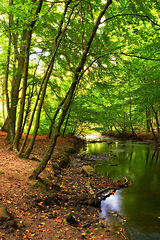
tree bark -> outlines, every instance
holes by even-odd
[[[24,111],[25,103],[26,94],[27,86],[28,74],[29,60],[29,56],[31,40],[32,36],[33,28],[36,22],[36,20],[33,20],[29,26],[29,30],[25,30],[26,32],[26,38],[25,55],[24,70],[23,81],[22,94],[20,104],[20,109],[18,121],[17,126],[17,130],[13,143],[13,148],[17,150],[18,150],[19,141],[22,133],[22,127]],[[39,1],[35,15],[38,16],[38,13],[40,13],[42,6],[43,0],[39,0]]]
[[[26,41],[25,54],[24,71],[23,82],[22,93],[20,103],[20,109],[18,121],[17,125],[17,129],[15,137],[13,143],[13,148],[16,150],[18,150],[19,141],[21,136],[22,128],[23,119],[25,103],[26,94],[27,86],[28,73],[29,59],[30,44],[31,42],[32,30],[28,30],[26,35],[27,35]]]
[[[154,130],[152,123],[150,121],[150,124],[153,136],[154,136],[154,139],[157,144],[159,143]]]
[[[11,50],[11,45],[12,37],[10,29],[12,25],[13,16],[10,13],[9,16],[9,28],[8,43],[8,47],[7,58],[6,65],[5,82],[5,87],[6,101],[8,117],[8,129],[7,133],[8,131],[7,138],[12,142],[14,138],[14,130],[12,122],[10,107],[10,103],[8,87],[8,83],[9,69],[10,60]],[[9,6],[13,5],[13,0],[9,0]]]
[[[15,133],[16,119],[17,107],[19,96],[19,88],[21,81],[23,72],[25,56],[24,55],[25,50],[25,46],[24,42],[26,38],[26,33],[24,30],[21,37],[21,41],[20,54],[18,52],[17,47],[15,51],[16,56],[15,59],[18,58],[18,62],[17,71],[14,75],[12,83],[11,96],[11,106],[10,110],[11,114],[11,118],[13,122],[13,126],[14,136],[15,138]],[[14,42],[16,42],[15,40]]]
[[[24,155],[27,159],[30,155],[33,148],[34,144],[37,134],[39,126],[40,118],[41,111],[45,95],[48,82],[49,79],[52,72],[56,55],[57,52],[60,44],[65,33],[67,29],[68,23],[70,22],[68,22],[66,27],[64,29],[62,33],[62,27],[64,22],[68,7],[72,0],[70,0],[66,3],[63,15],[61,20],[60,23],[57,35],[55,36],[54,43],[54,48],[52,54],[52,56],[44,77],[42,81],[44,82],[44,83],[42,87],[42,92],[40,101],[38,107],[35,124],[34,130],[32,136],[32,137],[26,150],[24,154]],[[58,39],[61,35],[61,37],[58,41]],[[70,15],[69,19],[69,21],[71,17]]]
[[[150,112],[149,110],[146,110],[146,116],[147,128],[147,132],[151,132],[150,131],[151,124],[150,126],[151,123],[151,119]]]
[[[48,138],[51,138],[52,133],[52,129],[54,125],[56,118],[61,108],[66,100],[66,99],[68,95],[69,91],[68,91],[66,95],[62,101],[59,105],[57,109],[51,122],[50,128],[49,129]]]
[[[160,127],[159,129],[160,126],[158,116],[158,111],[157,111],[152,107],[154,106],[151,106],[153,111],[155,115],[156,125],[158,134],[160,131]]]

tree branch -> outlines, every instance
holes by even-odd
[[[126,53],[121,52],[119,53],[111,53],[114,54],[120,54],[130,57],[138,58],[148,60],[156,61],[160,61],[160,59],[146,58],[148,57],[139,56],[130,54],[126,54]]]
[[[117,53],[119,52],[115,53],[108,53],[101,55],[96,58],[82,71],[80,77],[79,75],[79,79],[83,76],[86,71],[99,59],[104,57],[108,55],[116,54],[120,54],[130,57],[138,58],[146,60],[159,61],[160,61],[160,59],[147,58],[147,57],[140,56],[129,54],[128,54],[121,52]]]
[[[134,14],[130,13],[132,14],[118,14],[106,19],[102,22],[100,23],[102,24],[107,21],[117,17],[133,16],[137,17],[146,18],[153,24],[160,27],[160,25],[152,20],[151,18],[145,15],[138,14]]]

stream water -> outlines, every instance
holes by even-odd
[[[123,141],[112,139],[106,140],[113,143],[109,145],[105,142],[99,143],[89,143],[87,147],[87,153],[96,156],[94,155],[101,154],[98,156],[108,155],[110,160],[105,160],[100,158],[96,162],[96,171],[100,174],[105,174],[114,179],[119,180],[125,177],[132,182],[132,185],[124,189],[116,191],[116,194],[109,197],[105,200],[101,202],[101,215],[108,223],[113,220],[113,216],[110,212],[118,213],[126,220],[125,229],[127,231],[129,239],[134,240],[151,240],[149,239],[160,240],[160,149],[156,148],[153,146],[139,142]]]

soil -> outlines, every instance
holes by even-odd
[[[109,194],[114,194],[115,190],[123,187],[127,187],[130,183],[117,181],[117,183],[105,176],[101,176],[94,173],[90,175],[83,171],[79,163],[83,163],[82,157],[75,153],[78,149],[83,147],[84,143],[78,138],[71,136],[59,137],[53,154],[46,168],[41,174],[39,179],[35,181],[29,181],[29,176],[36,167],[44,154],[50,141],[45,135],[41,136],[37,136],[35,145],[30,159],[19,158],[15,152],[10,150],[10,144],[6,141],[6,132],[0,131],[0,240],[4,239],[13,240],[29,239],[50,240],[61,239],[65,240],[88,239],[102,240],[113,239],[127,239],[123,227],[123,220],[120,225],[118,220],[115,226],[106,224],[104,219],[100,219],[100,201],[97,193],[105,189]],[[124,219],[120,215],[114,213],[115,218],[119,218]]]

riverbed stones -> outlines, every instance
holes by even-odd
[[[86,174],[88,176],[90,176],[94,174],[95,173],[95,169],[89,165],[84,165],[82,168],[82,172]]]

